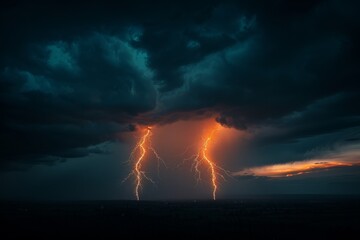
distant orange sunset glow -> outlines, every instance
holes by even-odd
[[[288,163],[257,167],[247,169],[237,172],[233,173],[234,176],[245,176],[247,175],[265,177],[289,177],[320,171],[333,168],[342,167],[360,166],[360,160],[356,162],[349,162],[338,160],[329,160],[323,159],[325,160],[317,160],[301,161]]]

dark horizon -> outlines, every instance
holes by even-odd
[[[234,196],[227,198],[222,198],[215,200],[206,197],[202,198],[195,199],[187,198],[181,199],[177,198],[161,199],[142,199],[139,201],[135,199],[75,199],[77,200],[69,199],[22,199],[18,200],[10,199],[0,199],[0,203],[4,204],[9,203],[18,203],[22,204],[33,203],[51,203],[87,203],[98,203],[105,202],[103,203],[120,202],[127,202],[131,203],[132,202],[141,204],[154,203],[212,203],[217,204],[218,202],[223,203],[238,203],[239,201],[256,200],[264,201],[271,200],[279,200],[283,201],[290,200],[294,200],[298,201],[305,200],[322,200],[326,199],[331,200],[347,200],[345,199],[354,200],[360,200],[360,194],[253,194],[251,195],[242,195]]]
[[[2,236],[12,239],[16,238],[29,237],[60,239],[70,236],[95,238],[132,236],[136,237],[167,237],[175,235],[179,237],[219,237],[239,235],[244,239],[299,239],[317,239],[321,238],[332,239],[357,239],[360,211],[359,198],[341,198],[337,197],[325,198],[290,199],[279,197],[275,199],[249,199],[241,201],[214,201],[210,200],[197,202],[189,201],[136,201],[132,200],[120,201],[50,202],[22,203],[0,203],[0,219],[3,223]]]

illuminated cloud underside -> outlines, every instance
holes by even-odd
[[[345,167],[358,166],[360,165],[360,161],[356,162],[349,162],[338,160],[311,160],[307,161],[301,161],[289,163],[271,165],[267,166],[256,167],[247,169],[237,172],[233,173],[234,176],[250,176],[271,177],[288,177],[310,173],[338,167]]]
[[[314,159],[277,164],[268,165],[250,168],[235,172],[231,175],[236,176],[248,176],[271,177],[288,177],[310,173],[312,173],[334,168],[347,167],[360,166],[360,148],[359,144],[348,145],[340,146],[338,150],[336,151],[324,153],[323,155]]]

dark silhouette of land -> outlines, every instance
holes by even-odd
[[[192,237],[219,236],[228,236],[233,235],[237,239],[359,239],[360,221],[360,197],[340,196],[268,196],[264,197],[245,197],[238,200],[198,201],[88,201],[66,202],[15,202],[3,201],[0,206],[1,234],[1,239],[23,239],[33,237],[38,239],[71,238],[76,237],[105,239],[109,238],[123,239],[127,237],[147,236],[152,238],[165,237],[171,239],[175,237],[185,237],[193,239]]]

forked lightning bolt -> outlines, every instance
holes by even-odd
[[[213,200],[216,200],[216,195],[218,187],[218,176],[219,176],[224,179],[224,175],[223,175],[219,172],[225,172],[223,173],[227,174],[226,170],[225,170],[214,163],[209,156],[208,149],[209,151],[209,144],[210,144],[215,133],[220,128],[216,127],[218,128],[213,129],[210,134],[206,136],[197,153],[189,158],[185,159],[186,160],[193,159],[193,168],[195,171],[198,183],[201,179],[201,176],[200,165],[204,163],[205,164],[209,167],[211,180],[212,190],[212,194]]]
[[[206,139],[202,149],[202,154],[203,158],[209,166],[211,173],[211,177],[213,189],[213,199],[216,200],[217,182],[217,174],[218,174],[215,169],[217,166],[211,161],[207,155],[209,140],[210,142],[213,134],[212,132],[211,136],[210,136]]]
[[[149,150],[150,151],[151,151],[157,159],[159,164],[160,160],[161,161],[165,164],[156,151],[151,145],[152,127],[148,127],[144,129],[144,133],[143,135],[133,149],[130,155],[129,160],[129,161],[134,162],[133,170],[129,173],[129,175],[123,180],[126,181],[130,176],[135,176],[135,195],[137,200],[140,200],[140,195],[139,193],[142,187],[143,180],[144,178],[148,180],[153,183],[155,182],[152,179],[148,177],[143,169],[143,163],[147,156]]]

